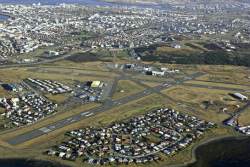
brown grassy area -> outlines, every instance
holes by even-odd
[[[45,96],[52,101],[58,104],[60,104],[64,102],[68,97],[67,94],[60,94],[54,95],[50,94],[46,94]]]
[[[161,84],[162,83],[156,82],[148,82],[144,81],[143,84],[144,84],[151,87],[155,87]]]
[[[41,65],[41,67],[65,67],[76,68],[85,70],[102,71],[108,71],[108,69],[107,69],[105,64],[104,63],[99,61],[91,62],[85,63],[87,62],[80,62],[76,63],[68,60],[63,60],[59,61],[52,63],[44,65]]]
[[[137,84],[132,81],[128,80],[120,80],[118,83],[116,90],[116,91],[113,96],[112,98],[115,99],[117,99],[131,95],[132,95],[145,89],[145,88]]]
[[[189,41],[191,40],[187,41],[183,40],[185,41],[182,41],[183,45],[187,46],[193,49],[203,51],[208,51],[208,49],[201,45],[197,43],[201,42],[199,41]]]
[[[246,84],[248,83],[250,79],[248,78],[249,76],[249,69],[245,67],[235,66],[218,65],[214,66],[202,65],[204,66],[198,66],[197,69],[207,73],[208,75],[200,78],[198,79],[204,80],[208,80],[219,82],[217,81],[224,82],[235,83],[242,84]]]
[[[247,77],[250,77],[250,70],[245,67],[236,66],[224,65],[194,65],[170,64],[156,63],[159,65],[163,67],[167,67],[171,69],[178,69],[183,72],[187,74],[191,74],[195,72],[203,72],[207,74],[196,79],[198,80],[211,81],[218,82],[222,82],[234,84],[243,84],[241,85],[248,84],[249,86],[250,79]]]
[[[43,71],[35,70],[38,68],[17,68],[19,69],[14,68],[10,68],[8,69],[2,69],[0,70],[1,80],[5,82],[19,82],[26,78],[31,77],[31,78],[48,79],[60,81],[65,82],[72,82],[72,80],[86,81],[91,80],[104,80],[104,81],[109,79],[109,80],[111,79],[106,77],[108,76],[98,77],[88,76],[76,71],[72,71],[67,73],[59,72],[58,73],[50,71]]]
[[[162,77],[160,77],[152,76],[141,74],[137,75],[132,77],[134,78],[144,81],[142,80],[153,82],[165,82],[166,80],[166,78]]]
[[[219,83],[212,82],[198,81],[192,80],[194,81],[188,81],[184,83],[189,83],[194,84],[208,86],[213,86],[225,88],[240,89],[245,90],[249,90],[250,88],[250,86],[240,85],[231,84]]]
[[[189,47],[183,47],[179,49],[174,48],[165,46],[162,47],[158,47],[156,50],[156,55],[163,54],[163,53],[165,54],[169,54],[178,53],[179,55],[183,54],[186,55],[187,53],[191,53],[189,54],[197,52],[197,50]]]
[[[4,108],[0,108],[0,114],[4,113],[5,111],[5,109]],[[1,116],[0,119],[1,121]]]
[[[232,112],[237,108],[233,107],[238,104],[242,105],[240,102],[234,99],[230,96],[228,95],[229,91],[217,90],[213,90],[202,88],[195,88],[187,86],[178,86],[171,88],[164,91],[162,92],[164,93],[178,101],[179,101],[179,105],[176,106],[176,108],[179,108],[191,113],[201,118],[219,123],[228,117],[228,115],[227,114],[222,112],[221,109],[225,107],[229,108],[227,109],[232,109],[231,113]]]
[[[4,146],[1,144],[0,149],[0,155],[1,159],[20,159],[37,160],[50,161],[56,163],[72,166],[77,166],[72,162],[68,161],[64,161],[54,157],[50,157],[42,154],[45,150],[46,149],[41,150],[35,149],[20,149],[8,147]],[[1,141],[0,142],[1,143]]]
[[[95,70],[81,69],[76,68],[69,66],[67,67],[44,67],[34,68],[30,68],[30,71],[42,72],[49,73],[54,73],[58,74],[71,75],[71,74],[76,75],[82,75],[91,76],[96,77],[94,76],[107,77],[112,77],[116,76],[115,74],[110,72],[104,71]]]
[[[240,125],[250,125],[250,107],[248,108],[242,113],[240,115],[238,120]]]
[[[249,77],[249,73],[250,71],[244,67],[232,66],[224,66],[220,65],[222,66],[199,66],[197,69],[207,73],[207,75],[206,75],[196,79],[201,80],[208,81],[221,82],[238,84],[248,84],[249,86],[250,79],[247,77]]]
[[[246,74],[242,73],[230,73],[226,74],[220,73],[210,73],[212,74],[208,74],[198,78],[196,79],[204,81],[223,82],[226,83],[243,84],[241,85],[249,84],[250,80]]]
[[[6,91],[3,87],[2,89],[2,86],[0,86],[0,98],[3,97],[11,97],[11,96],[10,92]]]

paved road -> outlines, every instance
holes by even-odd
[[[117,100],[107,100],[103,105],[81,113],[64,119],[46,126],[41,128],[37,129],[31,131],[17,136],[6,141],[10,144],[15,145],[20,144],[51,132],[82,120],[97,114],[97,113],[104,112],[111,109],[116,106],[123,105],[141,98],[152,94],[156,91],[160,92],[161,91],[168,88],[172,87],[178,84],[182,84],[184,82],[188,80],[191,80],[200,76],[204,74],[202,73],[196,73],[189,76],[189,79],[182,80],[178,80],[175,84],[170,85],[166,84],[159,85],[151,89],[145,90],[135,94],[132,96],[125,97]]]

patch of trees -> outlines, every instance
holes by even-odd
[[[172,54],[171,55],[167,54],[156,55],[150,54],[145,54],[142,58],[142,60],[147,61],[158,61],[162,63],[166,63],[185,64],[199,64],[218,65],[233,65],[246,66],[250,67],[250,55],[240,55],[236,53],[232,54],[225,51],[210,51],[208,52],[200,53],[196,53],[188,55]]]
[[[87,62],[98,61],[100,60],[95,54],[88,52],[84,53],[77,53],[67,58],[67,60],[69,60],[75,62]]]

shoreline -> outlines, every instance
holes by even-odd
[[[241,139],[247,138],[247,136],[243,136],[227,135],[223,135],[225,136],[220,136],[208,139],[206,139],[200,143],[194,146],[192,149],[191,157],[192,157],[190,161],[186,162],[183,164],[170,165],[166,167],[185,167],[194,163],[197,162],[198,158],[197,160],[196,150],[200,147],[214,142],[227,139],[231,139],[235,138],[236,140]]]
[[[221,136],[211,138],[205,139],[204,140],[204,141],[201,140],[198,144],[193,146],[193,148],[191,148],[191,159],[187,162],[185,162],[181,164],[165,165],[168,167],[185,167],[194,163],[197,162],[196,150],[200,147],[208,144],[214,142],[227,139],[237,139],[235,140],[247,138],[247,136],[226,135],[225,135]],[[15,160],[32,161],[36,161],[44,163],[49,163],[53,165],[55,165],[55,167],[60,166],[71,167],[78,166],[76,165],[71,166],[65,162],[55,159],[56,160],[52,160],[43,156],[39,158],[39,157],[32,158],[24,157],[16,157],[6,156],[8,157],[0,158],[0,165],[1,163],[1,159],[2,161],[7,160]]]

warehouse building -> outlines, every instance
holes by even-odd
[[[91,88],[102,88],[103,87],[103,83],[100,81],[93,81],[91,84]]]
[[[243,101],[247,101],[248,99],[249,98],[245,96],[240,93],[235,93],[233,94],[232,95],[232,96]]]

